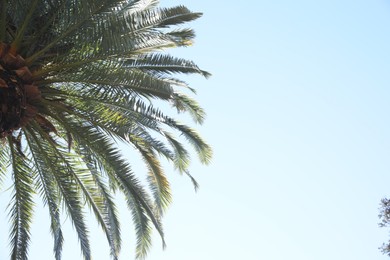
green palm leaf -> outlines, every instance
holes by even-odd
[[[117,207],[113,198],[113,192],[120,192],[124,194],[129,209],[132,213],[136,234],[136,258],[145,258],[151,245],[151,233],[153,229],[159,233],[165,246],[164,234],[161,219],[172,199],[169,182],[161,163],[161,157],[170,161],[179,172],[188,176],[197,189],[198,184],[189,173],[190,153],[187,149],[187,144],[194,149],[202,163],[209,163],[211,159],[211,148],[191,126],[179,122],[174,116],[178,113],[188,113],[196,123],[204,123],[205,112],[191,95],[196,91],[175,75],[180,74],[197,74],[207,78],[211,75],[197,66],[193,61],[174,57],[161,51],[167,48],[191,45],[195,35],[193,30],[180,26],[201,17],[201,13],[194,13],[183,6],[160,9],[158,0],[0,0],[0,146],[0,184],[7,174],[12,174],[13,190],[9,211],[10,223],[11,259],[19,260],[28,259],[28,247],[31,239],[30,230],[32,224],[35,195],[39,196],[49,211],[50,227],[54,242],[53,253],[56,260],[61,260],[64,240],[60,218],[62,209],[68,214],[78,236],[84,259],[91,259],[90,239],[84,211],[88,208],[93,212],[108,242],[112,259],[119,259],[122,239]],[[145,165],[145,178],[149,185],[144,188],[140,175],[132,171],[130,160],[125,159],[118,146],[117,141],[125,143],[139,153]]]
[[[25,156],[18,154],[15,142],[12,137],[8,137],[8,140],[11,153],[11,158],[13,173],[14,192],[11,203],[10,216],[12,222],[11,237],[12,254],[10,259],[27,259],[27,251],[30,238],[30,228],[32,220],[32,214],[34,202],[32,196],[33,180],[28,162]]]

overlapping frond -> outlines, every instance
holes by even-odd
[[[10,152],[10,157],[12,168],[14,189],[12,199],[10,206],[11,206],[9,214],[12,224],[10,236],[11,236],[11,242],[12,252],[11,259],[27,259],[28,251],[28,246],[30,242],[30,230],[32,219],[34,202],[33,201],[33,180],[29,163],[27,157],[18,151],[17,144],[18,141],[12,137],[8,137],[8,141]]]
[[[32,159],[35,164],[35,168],[37,169],[37,174],[35,180],[38,190],[40,194],[43,199],[45,205],[48,205],[51,222],[51,232],[54,239],[54,246],[53,251],[54,251],[56,260],[61,259],[63,240],[63,236],[61,228],[60,215],[60,198],[58,194],[59,190],[58,184],[55,178],[52,174],[47,174],[48,167],[47,162],[48,164],[47,158],[44,151],[40,150],[43,148],[36,141],[36,137],[30,135],[27,131],[26,137],[26,141],[31,150]]]
[[[46,168],[44,170],[46,175],[49,174],[53,176],[58,186],[58,190],[61,195],[61,200],[63,200],[65,206],[75,228],[79,238],[81,249],[85,258],[86,259],[90,259],[91,255],[87,228],[84,219],[82,200],[78,185],[77,184],[74,179],[74,167],[68,167],[68,161],[63,156],[66,151],[54,143],[52,139],[45,136],[47,135],[40,126],[34,125],[28,131],[39,150],[38,153],[42,156],[42,160]]]
[[[13,173],[14,191],[10,207],[12,260],[27,259],[35,193],[41,197],[50,214],[50,228],[54,242],[53,252],[56,260],[61,260],[64,239],[61,227],[61,209],[65,210],[76,229],[84,259],[91,259],[88,229],[85,219],[85,206],[93,212],[107,239],[112,259],[119,259],[121,247],[121,231],[117,210],[112,192],[121,192],[125,197],[129,209],[132,213],[136,234],[136,257],[140,259],[145,257],[151,245],[151,233],[153,229],[159,233],[165,246],[161,218],[172,200],[169,182],[161,163],[161,156],[171,162],[180,173],[188,175],[196,189],[199,185],[189,173],[190,153],[187,149],[187,144],[195,150],[202,163],[209,163],[211,158],[211,148],[192,127],[179,122],[174,116],[178,113],[188,113],[196,123],[202,124],[206,113],[191,96],[196,91],[180,79],[176,78],[176,74],[197,74],[207,78],[211,74],[199,68],[193,61],[174,57],[161,51],[167,48],[191,45],[195,35],[192,29],[182,28],[181,25],[199,18],[202,14],[192,12],[183,6],[160,8],[157,0],[0,0],[0,103],[0,146],[0,183],[9,170]],[[145,178],[149,185],[144,188],[140,177],[131,169],[132,158],[127,158],[117,146],[119,140],[138,152],[145,165]]]

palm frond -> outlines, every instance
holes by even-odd
[[[11,236],[12,255],[10,259],[27,259],[28,253],[28,246],[30,242],[30,230],[32,219],[34,202],[32,196],[34,192],[32,188],[33,186],[33,182],[30,165],[26,157],[19,154],[12,136],[8,137],[8,145],[10,150],[11,156],[14,190],[11,203],[11,207],[9,215],[12,223]]]
[[[87,228],[85,224],[82,207],[82,200],[78,191],[78,188],[75,183],[71,172],[73,169],[66,166],[66,162],[62,157],[61,151],[57,147],[46,135],[47,135],[37,124],[33,124],[34,127],[29,128],[29,133],[32,137],[35,143],[39,148],[42,157],[47,168],[45,170],[47,175],[49,173],[55,178],[58,185],[58,189],[62,196],[64,204],[75,228],[79,238],[81,249],[85,259],[91,259],[91,254]]]
[[[130,142],[132,142],[141,155],[145,162],[149,171],[148,180],[156,205],[156,209],[158,210],[158,214],[162,215],[165,210],[170,203],[172,199],[170,189],[170,185],[167,178],[164,173],[159,160],[151,148],[146,142],[132,140],[130,136]]]
[[[151,238],[150,234],[151,230],[150,225],[150,220],[163,238],[163,234],[159,216],[155,215],[152,204],[148,195],[140,185],[138,180],[134,177],[129,165],[125,163],[123,159],[120,158],[120,152],[114,149],[105,136],[87,127],[82,132],[86,134],[89,133],[88,136],[81,136],[77,133],[75,133],[75,139],[77,143],[85,149],[92,148],[95,152],[89,151],[90,155],[95,153],[100,159],[99,162],[103,163],[105,171],[111,181],[114,181],[118,187],[122,190],[126,197],[129,208],[133,213],[133,219],[135,223],[137,238],[137,257],[141,257],[145,255],[151,243]],[[90,143],[85,143],[86,139]]]
[[[171,122],[172,127],[173,127],[179,130],[189,142],[195,149],[198,154],[200,161],[205,164],[209,164],[211,162],[212,154],[212,150],[211,148],[195,130],[181,123],[175,122]]]
[[[202,107],[200,107],[198,103],[193,99],[186,95],[181,93],[175,93],[174,96],[174,105],[177,109],[180,112],[184,111],[189,112],[195,122],[202,124],[204,121],[206,114]]]
[[[0,0],[0,146],[0,183],[7,173],[12,172],[14,193],[10,205],[12,260],[27,259],[34,202],[34,194],[38,194],[49,211],[50,227],[54,242],[53,254],[56,260],[61,260],[64,239],[62,233],[60,217],[63,210],[68,214],[78,236],[84,259],[91,259],[88,230],[85,220],[85,209],[90,208],[107,239],[112,259],[118,259],[121,248],[121,230],[113,194],[119,192],[124,194],[128,207],[132,213],[136,234],[136,257],[140,259],[145,257],[151,245],[151,231],[157,230],[165,247],[161,218],[172,200],[169,182],[160,158],[166,158],[181,174],[188,175],[197,190],[198,184],[189,173],[190,153],[187,149],[187,144],[193,147],[203,164],[211,161],[211,148],[191,126],[179,122],[175,117],[179,113],[190,115],[196,123],[204,123],[205,112],[190,94],[196,94],[195,89],[176,77],[181,74],[196,74],[207,78],[211,74],[196,65],[193,61],[175,57],[160,52],[164,49],[191,45],[195,35],[194,31],[181,26],[200,17],[202,13],[192,12],[183,6],[164,8],[158,7],[159,0],[13,0]],[[119,141],[138,152],[145,165],[146,179],[149,185],[145,187],[131,168],[132,158],[125,158],[118,146]]]
[[[62,255],[63,237],[61,228],[60,215],[60,204],[59,189],[58,184],[53,176],[47,173],[48,166],[46,165],[47,159],[44,155],[44,151],[41,150],[41,147],[34,142],[34,137],[30,135],[27,130],[25,133],[27,143],[31,150],[32,158],[38,173],[35,181],[38,187],[40,194],[43,199],[45,205],[48,205],[51,222],[51,232],[54,239],[54,245],[53,249],[55,256],[56,260],[60,260]]]
[[[8,169],[10,165],[9,159],[10,157],[10,153],[8,145],[3,145],[0,150],[0,191],[5,177],[8,172]]]
[[[125,67],[149,72],[153,73],[157,72],[166,74],[177,73],[193,73],[200,74],[206,77],[210,77],[210,73],[207,72],[200,69],[194,62],[183,59],[173,57],[169,55],[157,54],[147,55],[137,57],[137,59],[127,59],[124,64]]]
[[[190,157],[188,152],[178,140],[173,136],[169,133],[165,131],[164,135],[167,139],[173,148],[174,150],[174,165],[182,174],[182,172],[186,172],[189,166],[190,161]]]

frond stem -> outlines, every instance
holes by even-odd
[[[29,9],[29,11],[24,20],[22,25],[17,31],[16,36],[12,43],[11,42],[11,47],[10,51],[12,54],[16,54],[18,50],[19,49],[24,36],[24,34],[28,26],[37,7],[39,0],[34,0],[31,5]]]
[[[65,69],[79,68],[82,65],[105,59],[111,58],[115,58],[116,55],[111,54],[107,54],[105,55],[101,55],[76,62],[67,64],[61,64],[34,72],[33,74],[34,78],[36,78],[43,77],[47,75],[51,72],[57,72],[62,71]],[[151,47],[146,47],[138,49],[135,49],[126,53],[126,56],[129,57],[132,55],[138,55],[158,50],[172,48],[172,47],[176,47],[176,45],[172,43],[167,43],[165,44],[155,45]],[[27,63],[29,64],[32,62],[31,57],[32,59],[34,55],[26,59]]]
[[[104,4],[92,11],[90,16],[85,17],[78,22],[69,27],[67,30],[51,42],[48,44],[42,49],[26,59],[26,61],[27,65],[31,65],[35,60],[40,58],[43,54],[49,50],[56,44],[68,36],[75,31],[82,27],[90,18],[101,10],[105,7],[106,3],[104,3]]]
[[[123,86],[131,88],[133,90],[139,90],[140,92],[143,90],[153,94],[158,95],[158,97],[164,100],[167,100],[172,99],[172,95],[164,92],[153,89],[149,89],[144,87],[136,87],[138,86],[122,83],[113,83],[112,81],[98,80],[63,80],[49,79],[51,80],[47,80],[37,81],[34,83],[39,84],[47,84],[62,83],[66,82],[67,83],[84,83],[88,84],[97,85]]]
[[[65,64],[61,64],[44,69],[39,70],[34,72],[33,75],[34,78],[40,78],[45,76],[51,72],[57,72],[62,71],[68,69],[77,68],[83,65],[97,61],[106,59],[114,55],[101,55],[103,56],[98,56],[94,58],[83,60],[71,63]]]

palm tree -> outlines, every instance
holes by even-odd
[[[161,166],[160,159],[167,158],[179,172],[188,175],[196,186],[196,182],[188,172],[190,157],[183,141],[194,148],[202,163],[208,163],[211,156],[211,149],[193,128],[180,122],[167,113],[188,112],[197,123],[202,123],[205,115],[201,107],[188,94],[195,91],[184,82],[174,77],[173,73],[195,73],[206,77],[210,74],[200,69],[191,61],[174,57],[160,51],[169,48],[191,45],[194,34],[193,30],[175,26],[197,19],[202,14],[191,12],[183,6],[168,8],[160,8],[156,0],[0,0],[0,138],[1,142],[0,159],[0,179],[12,173],[13,191],[9,209],[11,228],[11,259],[27,259],[35,199],[40,197],[48,208],[51,222],[50,227],[54,242],[54,253],[56,260],[61,259],[63,240],[60,217],[62,208],[70,217],[79,238],[81,250],[85,259],[90,259],[91,255],[87,229],[84,216],[84,205],[92,210],[108,241],[112,259],[117,259],[121,246],[120,228],[113,193],[120,192],[124,194],[135,224],[137,240],[136,253],[137,258],[144,258],[151,244],[151,231],[153,227],[164,237],[160,219],[171,200],[169,184]],[[123,141],[140,153],[146,166],[149,188],[145,189],[132,171],[129,161],[124,159],[118,146]],[[175,110],[169,109],[164,103],[170,104]],[[164,112],[155,106],[164,107]]]

